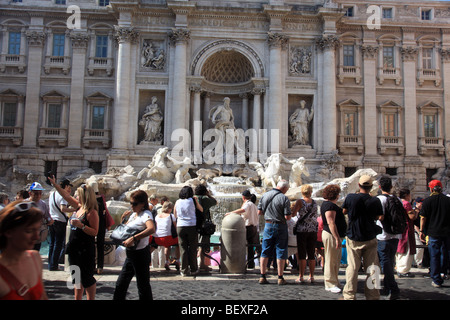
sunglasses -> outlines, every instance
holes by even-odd
[[[130,205],[132,206],[136,206],[140,204],[139,202],[131,202],[130,200]]]
[[[20,203],[19,203],[14,206],[15,210],[15,212],[23,212],[27,211],[33,207],[37,207],[37,205],[33,202],[22,202]]]

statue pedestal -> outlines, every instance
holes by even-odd
[[[286,157],[291,160],[294,159],[298,159],[299,157],[303,157],[307,160],[311,160],[316,158],[316,156],[317,152],[309,145],[294,145],[286,150],[283,154]]]

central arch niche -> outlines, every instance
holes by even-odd
[[[213,83],[222,83],[229,84],[244,83],[249,81],[255,76],[253,67],[247,58],[242,54],[233,50],[223,50],[212,54],[202,67],[201,76],[205,77],[206,80]]]

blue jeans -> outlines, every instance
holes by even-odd
[[[277,259],[288,259],[288,233],[287,224],[278,224],[266,223],[263,234],[262,245],[262,250],[261,257],[268,258],[272,257],[275,249]]]
[[[50,233],[49,242],[48,265],[49,270],[58,270],[59,263],[64,263],[64,252],[66,236],[66,228],[67,222],[62,222],[55,220],[53,224],[49,228],[49,235]]]
[[[399,239],[391,239],[389,240],[378,241],[378,253],[380,265],[382,269],[384,276],[384,288],[388,294],[395,294],[399,293],[399,289],[394,276],[394,271],[395,255],[397,250],[398,244]]]
[[[440,273],[447,274],[448,262],[448,256],[450,249],[450,237],[433,237],[429,236],[428,245],[429,252],[430,256],[430,274],[432,279],[435,284],[442,285],[443,281]]]

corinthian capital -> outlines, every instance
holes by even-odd
[[[42,31],[38,31],[28,30],[26,32],[26,37],[29,45],[32,46],[43,46],[44,43],[46,38],[46,33]]]
[[[317,48],[318,48],[323,51],[326,50],[334,50],[339,46],[340,42],[337,36],[333,35],[323,35],[323,36],[317,39],[316,42]]]
[[[88,42],[90,37],[87,33],[75,32],[70,32],[70,38],[72,42],[72,46],[75,48],[87,48]]]
[[[188,29],[182,28],[172,28],[168,35],[170,40],[171,44],[174,44],[178,42],[187,42],[190,38],[190,32]]]
[[[268,32],[268,35],[267,40],[269,44],[270,47],[279,47],[284,48],[287,46],[289,38],[285,35],[278,33]]]
[[[363,55],[364,59],[376,59],[378,54],[379,48],[378,46],[366,45],[361,45],[360,48]]]
[[[440,48],[440,50],[439,50],[441,54],[442,60],[444,62],[450,62],[450,48]]]
[[[402,56],[403,61],[415,61],[417,56],[418,50],[418,48],[409,46],[408,47],[404,47],[400,48],[400,49]]]
[[[118,42],[127,42],[136,43],[139,36],[139,31],[135,30],[135,28],[133,27],[129,27],[117,26],[118,25],[114,26],[114,35],[116,38]]]

